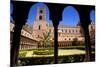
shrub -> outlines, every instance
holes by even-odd
[[[53,50],[37,50],[32,52],[35,54],[38,55],[49,55],[54,53]]]

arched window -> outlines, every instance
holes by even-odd
[[[39,19],[40,20],[42,20],[42,16],[40,14]]]
[[[67,30],[65,30],[65,33],[67,33]]]
[[[78,33],[78,30],[76,30],[76,33]]]
[[[69,33],[71,33],[71,30],[69,30]]]
[[[74,34],[74,30],[72,30],[73,32]]]

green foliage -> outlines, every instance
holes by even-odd
[[[50,35],[51,31],[43,33],[43,37],[40,37],[41,40],[39,42],[38,47],[50,47],[51,43],[51,39],[50,41],[51,36]]]
[[[22,52],[19,52],[19,57],[25,57],[27,53],[26,51]]]
[[[33,51],[33,54],[40,55],[50,55],[54,53],[54,51],[52,50],[37,50]]]

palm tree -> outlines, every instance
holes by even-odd
[[[51,37],[50,35],[51,31],[47,32],[46,30],[45,34],[44,32],[42,37],[38,37],[42,40],[39,41],[39,45],[41,45],[43,47],[49,47],[51,44],[51,39],[50,41]]]

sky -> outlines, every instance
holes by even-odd
[[[90,20],[93,22],[95,22],[95,11],[93,9],[90,13]]]
[[[66,7],[65,7],[62,14],[62,21],[60,21],[60,25],[66,25],[75,26],[80,20],[79,15],[77,11],[74,7],[70,6]],[[31,7],[28,15],[27,23],[31,25],[32,24],[33,24],[35,18],[37,13],[37,7],[40,6],[44,6],[46,9],[46,17],[47,23],[48,21],[51,25],[52,24],[52,20],[49,19],[50,14],[49,16],[49,10],[47,6],[43,3],[41,2],[42,3],[37,3]],[[95,12],[93,9],[90,13],[90,20],[94,22],[95,22]],[[11,6],[13,6],[11,3],[10,8],[10,15],[11,15],[13,11],[13,7]],[[12,16],[10,19],[12,20]]]
[[[13,6],[10,2],[10,20],[13,20],[12,16],[11,16],[13,12]]]

